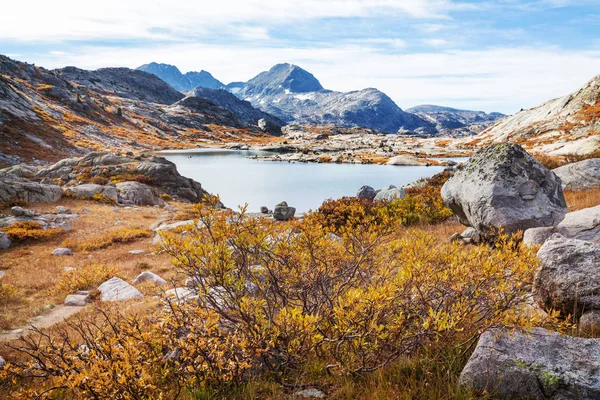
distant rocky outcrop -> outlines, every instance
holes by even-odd
[[[193,71],[182,74],[179,69],[175,66],[167,64],[153,62],[148,64],[144,64],[136,69],[147,72],[157,76],[175,89],[181,92],[188,92],[198,87],[216,89],[225,87],[224,84],[212,76],[209,72],[202,70],[198,72]]]
[[[531,149],[546,155],[585,154],[591,153],[600,149],[600,137],[597,133],[600,129],[600,75],[595,77],[579,90],[566,96],[551,100],[539,106],[530,109],[524,110],[504,119],[494,126],[483,132],[478,138],[480,143],[511,141],[519,140],[519,142]]]
[[[505,115],[497,112],[486,113],[482,111],[463,110],[454,108],[431,105],[420,105],[405,110],[406,112],[418,115],[421,118],[434,124],[438,133],[442,135],[461,136],[478,134],[498,122],[499,119],[505,117]]]
[[[554,173],[543,166],[520,146],[512,143],[503,143],[484,148],[471,157],[442,187],[441,194],[444,201],[458,217],[461,223],[474,228],[484,235],[491,233],[491,229],[502,229],[506,234],[530,228],[544,226],[554,226],[560,223],[567,213],[567,205],[563,194],[560,180]]]
[[[13,175],[9,173],[7,174],[0,174],[0,203],[10,204],[16,201],[23,201],[28,203],[41,202],[57,202],[63,195],[62,189],[58,186],[53,184],[44,184],[32,181],[26,178]]]

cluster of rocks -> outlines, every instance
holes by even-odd
[[[92,152],[83,157],[64,159],[49,167],[38,170],[25,166],[12,167],[0,170],[0,203],[8,203],[19,201],[30,203],[37,202],[56,202],[65,195],[85,199],[100,195],[117,203],[125,205],[164,205],[163,197],[168,197],[185,202],[195,203],[202,202],[208,194],[197,181],[179,175],[175,164],[161,157],[148,155],[126,156],[108,153]],[[108,182],[112,179],[126,179],[122,182],[101,184],[85,182],[92,178]]]
[[[406,196],[406,192],[404,188],[391,185],[387,188],[376,190],[372,186],[365,185],[360,188],[355,196],[360,199],[365,199],[373,201],[390,201],[396,199],[401,199]]]
[[[104,282],[98,286],[97,291],[99,300],[107,302],[124,301],[140,299],[145,296],[133,285],[138,285],[142,283],[150,282],[156,285],[163,286],[167,285],[167,281],[151,271],[142,271],[130,284],[124,280],[118,277],[114,277]],[[79,291],[73,294],[67,295],[63,304],[67,306],[75,306],[82,307],[92,301],[92,292],[87,291]]]
[[[13,206],[10,211],[10,215],[0,215],[0,229],[9,227],[17,223],[37,223],[42,229],[59,228],[69,232],[72,229],[70,221],[79,217],[79,215],[72,213],[72,211],[61,206],[56,207],[56,212],[39,214],[34,210],[25,208],[18,206]],[[12,244],[11,240],[5,232],[0,231],[0,249],[8,249]]]
[[[581,330],[600,332],[600,212],[600,206],[567,214],[567,207],[562,191],[561,179],[553,172],[545,168],[518,145],[504,143],[484,148],[468,161],[442,188],[442,195],[445,202],[469,228],[457,238],[471,243],[490,239],[500,231],[511,233],[525,231],[525,242],[531,244],[543,244],[537,255],[541,264],[536,273],[532,294],[537,306],[544,310],[559,310],[563,316],[570,316],[578,322]],[[492,330],[483,334],[473,354],[461,374],[460,383],[479,392],[485,391],[496,394],[503,398],[572,399],[600,399],[600,339],[587,339],[564,336],[539,328],[531,332],[507,332],[503,330]]]

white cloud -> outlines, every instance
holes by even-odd
[[[267,28],[262,27],[241,26],[243,27],[238,28],[237,32],[239,37],[245,40],[269,40],[270,38],[269,32]]]
[[[428,39],[423,39],[422,42],[427,45],[433,47],[443,47],[448,45],[449,43],[447,40],[438,38],[432,38]]]
[[[581,86],[600,71],[600,52],[572,51],[553,48],[497,48],[473,51],[449,51],[432,53],[390,54],[368,45],[325,46],[312,48],[277,48],[254,46],[225,46],[194,44],[177,44],[129,49],[89,47],[79,49],[64,57],[45,55],[28,61],[47,67],[57,67],[72,65],[90,69],[108,66],[120,66],[135,67],[151,61],[164,62],[176,65],[183,71],[206,69],[223,82],[246,80],[280,62],[290,62],[299,65],[314,74],[327,89],[346,91],[375,87],[385,92],[403,108],[425,103],[511,113],[569,93]]]
[[[232,24],[268,25],[287,24],[294,21],[330,17],[364,17],[382,15],[403,15],[414,18],[446,18],[450,11],[458,9],[475,9],[475,5],[451,0],[246,0],[193,1],[185,0],[172,0],[168,3],[155,0],[114,0],[92,1],[68,0],[31,0],[25,8],[20,2],[8,2],[2,6],[2,14],[11,18],[3,18],[0,28],[0,40],[23,41],[49,41],[99,39],[103,40],[128,38],[143,39],[160,39],[202,35],[211,27]]]

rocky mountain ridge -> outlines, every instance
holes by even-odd
[[[478,134],[496,123],[506,115],[496,112],[488,113],[481,111],[464,110],[433,105],[419,105],[405,110],[406,112],[418,115],[421,118],[434,124],[438,132],[443,135],[456,136],[465,136]]]
[[[137,70],[148,72],[158,77],[170,85],[175,89],[181,92],[187,92],[192,90],[197,87],[216,89],[222,88],[226,86],[221,82],[212,76],[209,72],[202,70],[199,72],[191,71],[184,74],[175,66],[172,65],[152,62],[138,67]]]

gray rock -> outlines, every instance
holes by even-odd
[[[178,288],[170,289],[165,292],[165,296],[170,300],[177,302],[184,302],[191,301],[199,297],[196,291],[188,287],[180,287]]]
[[[389,201],[403,199],[406,195],[406,191],[402,188],[391,185],[387,189],[383,189],[377,192],[376,196],[374,198],[375,201]]]
[[[64,266],[63,271],[67,272],[76,271],[77,269],[73,267],[65,267]]]
[[[36,171],[36,168],[30,166],[24,165],[14,165],[5,169],[0,169],[0,174],[11,174],[18,177],[22,177],[26,178],[35,175]]]
[[[19,206],[15,206],[13,207],[12,207],[10,212],[12,216],[16,216],[17,217],[22,216],[25,214],[25,210],[21,207]]]
[[[67,248],[57,248],[53,250],[52,254],[58,256],[72,256],[73,254],[71,250]]]
[[[192,227],[196,225],[194,220],[185,220],[167,224],[162,224],[158,227],[154,229],[154,230],[158,232],[161,231],[170,231],[180,227],[185,226],[192,225]]]
[[[138,275],[134,280],[132,283],[135,285],[145,282],[151,282],[158,285],[166,285],[167,283],[168,282],[156,274],[150,271],[144,271]]]
[[[361,199],[365,199],[372,200],[376,197],[377,193],[373,187],[366,185],[361,187],[358,191],[356,195],[357,198]]]
[[[324,393],[319,390],[315,388],[307,388],[309,389],[304,389],[300,391],[294,392],[294,396],[298,397],[309,398],[325,398],[326,396]]]
[[[101,301],[124,301],[134,299],[140,299],[144,297],[143,294],[130,284],[117,277],[113,277],[99,286],[98,289],[101,293],[100,297]]]
[[[289,207],[285,201],[276,205],[274,209],[273,216],[274,219],[280,221],[285,221],[289,220],[294,217],[296,210],[294,207]]]
[[[57,213],[62,214],[72,214],[72,211],[69,209],[65,207],[61,206],[58,206],[56,207]]]
[[[534,299],[541,307],[546,309],[551,308],[558,309],[565,315],[569,314],[579,316],[583,311],[600,310],[600,243],[589,242],[576,239],[569,239],[554,233],[544,244],[537,253],[542,265],[537,270],[534,281],[533,290]]]
[[[85,294],[72,294],[67,296],[66,297],[64,303],[65,306],[76,306],[80,307],[84,306],[88,303],[89,297],[89,295]]]
[[[529,334],[520,332],[510,333],[499,330],[489,330],[482,335],[474,352],[460,375],[460,384],[479,393],[485,391],[494,395],[494,398],[519,399],[588,400],[600,398],[600,340],[569,337],[538,328]]]
[[[12,243],[10,239],[6,233],[0,231],[0,249],[9,249]]]
[[[5,368],[6,364],[7,364],[4,358],[0,356],[0,369],[1,369]]]
[[[4,174],[0,176],[0,203],[9,203],[13,201],[20,200],[30,203],[37,202],[57,202],[62,196],[62,190],[59,186],[43,184],[31,181],[27,179],[10,174]]]
[[[415,156],[408,154],[402,154],[390,158],[387,163],[388,165],[401,166],[418,166],[423,165],[426,163]]]
[[[0,270],[0,279],[2,279],[5,275],[6,273],[4,271]]]
[[[260,208],[260,212],[263,214],[267,214],[269,211],[268,207],[264,206],[261,206]]]
[[[117,183],[116,186],[118,193],[119,202],[126,204],[143,205],[163,205],[164,201],[160,197],[158,191],[143,183],[132,181]]]
[[[130,253],[129,254],[135,255],[139,255],[144,253],[144,250],[132,250],[128,252]]]
[[[79,198],[90,198],[97,194],[101,194],[108,197],[112,199],[116,202],[117,200],[117,189],[113,186],[107,186],[95,184],[84,184],[75,186],[65,189],[65,192],[70,193],[75,196]]]
[[[582,190],[596,187],[600,187],[600,158],[594,158],[575,163],[566,165],[555,169],[553,171],[562,181],[564,191],[565,190]]]
[[[264,118],[262,118],[258,120],[257,124],[260,129],[265,132],[268,133],[276,135],[280,135],[282,133],[281,129],[281,125],[280,125],[276,123],[271,120],[268,120]]]
[[[595,206],[566,214],[564,220],[554,227],[532,228],[526,230],[523,238],[523,242],[529,245],[541,245],[553,234],[557,233],[567,238],[571,238],[596,242],[600,243],[600,206]]]
[[[122,226],[126,224],[124,221],[118,221],[114,223],[116,224],[114,225],[118,226]]]
[[[561,222],[567,212],[567,207],[562,190],[560,179],[551,171],[547,169],[518,145],[510,143],[503,143],[486,147],[478,152],[442,186],[441,194],[444,201],[458,217],[461,223],[474,228],[483,233],[489,233],[491,229],[503,229],[506,234],[535,227],[556,225]]]

